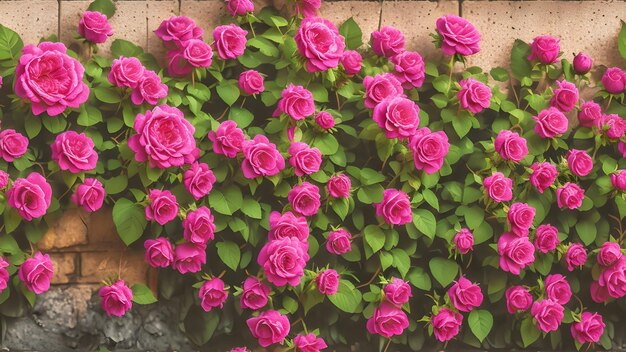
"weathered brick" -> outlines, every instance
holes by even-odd
[[[11,28],[21,35],[24,44],[37,44],[42,37],[47,37],[54,34],[58,34],[58,20],[59,8],[58,1],[54,0],[18,0],[14,1],[0,1],[0,16],[2,25]]]
[[[179,2],[176,0],[168,0],[166,1],[147,1],[147,45],[146,50],[154,55],[161,62],[165,61],[166,50],[161,40],[152,32],[157,29],[161,22],[175,15],[178,15],[179,7]]]
[[[119,248],[124,248],[125,246],[118,236],[112,217],[112,208],[105,207],[91,214],[88,229],[87,227],[88,248],[95,250],[101,250],[105,249],[109,250]]]
[[[82,208],[74,208],[66,210],[55,224],[51,226],[38,243],[38,248],[45,251],[64,248],[86,244],[87,242],[87,228],[90,221],[89,213],[85,212]]]
[[[77,277],[77,265],[78,253],[50,253],[50,256],[53,263],[54,269],[54,275],[51,282],[53,284],[65,284],[70,283],[75,281]]]
[[[115,279],[119,277],[131,285],[135,283],[147,283],[147,275],[149,267],[145,261],[143,251],[112,251],[110,252],[84,252],[80,253],[80,276],[77,282],[84,283],[98,283],[105,279]]]
[[[180,7],[180,15],[187,16],[195,20],[198,26],[202,27],[205,32],[205,40],[210,41],[212,37],[211,34],[213,29],[220,24],[220,19],[228,15],[224,2],[216,0],[205,1],[191,0],[181,0]]]

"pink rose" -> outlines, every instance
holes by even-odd
[[[110,71],[108,75],[108,80],[113,86],[121,87],[136,88],[144,76],[146,69],[136,57],[131,57],[127,58],[122,56],[118,59],[113,60]]]
[[[540,252],[545,254],[556,249],[557,246],[560,242],[558,236],[558,229],[550,224],[542,224],[537,227],[536,232],[534,243],[535,248]]]
[[[8,272],[6,268],[10,265],[9,264],[4,258],[0,257],[0,292],[3,292],[8,286],[8,282],[10,277]]]
[[[615,263],[609,267],[603,269],[598,280],[598,286],[595,291],[595,295],[598,300],[595,300],[602,302],[607,300],[609,296],[617,299],[626,296],[626,260],[623,256]],[[594,288],[592,284],[592,296],[594,296]]]
[[[280,171],[284,169],[285,165],[284,159],[277,149],[275,144],[269,142],[269,140],[263,135],[258,134],[251,140],[247,140],[242,143],[242,150],[244,155],[244,159],[242,163],[242,167],[243,175],[250,180],[260,176],[272,176],[277,175]]]
[[[536,323],[538,329],[545,333],[558,330],[564,316],[564,307],[557,302],[550,299],[543,299],[543,300],[534,302],[531,308],[531,313]]]
[[[562,209],[566,207],[570,209],[575,209],[579,208],[582,204],[584,197],[584,190],[577,185],[573,183],[567,182],[561,187],[557,188],[556,193],[557,199],[557,203],[558,207]]]
[[[144,242],[144,247],[146,252],[145,257],[146,262],[153,268],[164,268],[168,267],[174,263],[174,253],[172,245],[168,239],[164,237],[159,237],[155,239],[149,239]]]
[[[156,105],[160,99],[167,97],[168,91],[167,85],[163,84],[159,76],[154,71],[146,70],[143,76],[138,83],[137,87],[133,89],[131,96],[131,101],[136,105],[140,105],[145,101],[151,105]],[[161,105],[160,107],[167,106],[165,105]]]
[[[602,116],[602,111],[600,105],[593,101],[592,99],[581,104],[580,108],[580,112],[578,114],[578,118],[580,125],[584,127],[591,128],[596,125]]]
[[[301,14],[304,18],[308,17],[317,16],[317,11],[321,6],[321,0],[300,0],[295,2],[295,15],[300,15]]]
[[[235,347],[228,351],[231,352],[250,352],[250,350],[249,350],[245,347]]]
[[[317,186],[305,181],[302,184],[294,186],[288,193],[288,200],[290,203],[292,208],[295,212],[303,215],[304,216],[312,216],[318,213],[320,205],[320,196],[319,189]]]
[[[593,281],[590,285],[590,294],[593,301],[597,303],[603,303],[609,300],[611,297],[608,292],[607,288],[599,285],[597,281]]]
[[[597,313],[582,312],[580,322],[573,322],[570,329],[573,338],[580,344],[589,343],[595,343],[599,342],[606,326],[603,321],[602,316]]]
[[[315,106],[312,93],[304,87],[291,84],[281,92],[281,98],[278,103],[278,106],[273,116],[279,116],[283,113],[295,120],[302,120],[315,113]]]
[[[340,60],[340,62],[344,68],[346,74],[351,75],[355,75],[359,73],[361,69],[362,65],[362,57],[360,53],[354,50],[345,50]]]
[[[317,17],[308,17],[303,19],[297,33],[294,37],[299,53],[306,59],[305,67],[309,73],[324,71],[338,66],[343,54],[345,47],[345,40],[339,33],[335,25],[325,19]]]
[[[164,225],[170,221],[174,220],[177,216],[179,208],[176,197],[168,190],[163,191],[156,189],[149,190],[148,199],[148,204],[145,209],[146,219],[150,221],[154,220],[161,225]]]
[[[458,233],[456,233],[453,239],[454,244],[459,253],[466,254],[473,250],[474,237],[470,230],[466,228],[462,228]]]
[[[409,301],[410,298],[412,297],[411,288],[409,284],[401,279],[393,277],[390,283],[386,284],[384,288],[384,293],[386,301],[387,301],[398,307],[400,307]]]
[[[213,32],[213,36],[219,57],[223,60],[234,59],[242,55],[245,50],[247,41],[246,36],[248,32],[233,23],[216,27]]]
[[[274,211],[270,213],[269,220],[269,227],[268,240],[271,241],[276,239],[289,238],[295,238],[301,241],[303,244],[308,245],[309,229],[307,221],[305,217],[296,215],[291,212],[286,212],[282,215],[278,212]]]
[[[0,131],[0,158],[4,159],[8,163],[12,162],[16,159],[18,159],[26,153],[28,147],[29,141],[27,137],[16,131],[12,129],[7,129]]]
[[[193,197],[196,201],[209,194],[212,189],[213,185],[216,181],[214,174],[207,164],[203,163],[194,162],[189,169],[184,172],[183,178],[183,182],[186,189]]]
[[[513,185],[513,181],[500,172],[496,172],[491,175],[483,180],[483,186],[489,197],[496,202],[510,201],[513,196],[512,191]]]
[[[296,351],[303,352],[319,352],[324,349],[328,347],[325,341],[321,338],[316,337],[314,333],[309,333],[305,335],[300,334],[295,337],[293,341]]]
[[[489,108],[492,95],[491,90],[488,86],[481,82],[472,78],[468,78],[461,81],[460,84],[461,88],[457,94],[457,97],[462,108],[470,111],[470,112],[475,114],[480,112],[484,109]]]
[[[389,58],[401,53],[405,50],[405,39],[403,33],[399,30],[393,27],[388,26],[384,26],[378,31],[371,32],[371,47],[375,54]]]
[[[375,203],[374,206],[376,210],[376,216],[382,217],[388,224],[397,225],[402,225],[412,221],[412,213],[411,204],[408,196],[405,192],[393,188],[389,189],[385,189],[383,193],[383,200],[379,203]]]
[[[568,112],[572,110],[575,106],[579,99],[579,95],[578,88],[574,84],[569,82],[565,80],[556,81],[557,87],[554,91],[554,94],[550,101],[550,105],[558,109],[563,112]]]
[[[214,239],[215,228],[214,219],[210,209],[205,206],[201,206],[195,210],[188,212],[182,223],[183,231],[183,238],[190,243],[204,247],[209,241]]]
[[[458,335],[463,320],[463,316],[459,313],[447,308],[441,308],[439,312],[432,317],[431,322],[433,329],[434,334],[437,340],[441,342],[449,341]]]
[[[315,283],[320,294],[325,295],[333,295],[337,293],[339,285],[339,275],[336,270],[332,269],[326,269],[318,274],[315,279]]]
[[[258,343],[263,347],[267,347],[273,344],[282,342],[289,333],[290,329],[290,323],[287,317],[274,310],[268,310],[263,312],[258,316],[249,318],[246,323],[253,336],[258,339]]]
[[[515,275],[519,275],[521,270],[533,263],[535,259],[534,254],[534,247],[527,237],[524,236],[520,237],[506,231],[499,239],[497,245],[500,257],[499,262],[500,268],[505,271]]]
[[[469,312],[483,303],[483,295],[479,286],[473,283],[464,277],[460,277],[449,289],[447,292],[451,302],[457,310],[464,312]]]
[[[270,293],[270,288],[255,277],[249,276],[244,282],[242,288],[242,292],[240,300],[240,305],[242,309],[247,308],[253,310],[257,310],[263,308],[267,304]]]
[[[211,66],[212,60],[213,52],[209,44],[200,39],[191,39],[182,43],[182,48],[180,49],[169,51],[167,56],[169,60],[168,67],[168,72],[170,75],[183,76],[190,74],[193,70],[193,68],[207,68]]]
[[[66,131],[56,136],[55,142],[51,145],[52,155],[52,159],[58,162],[61,170],[67,170],[73,173],[78,173],[95,169],[98,158],[98,154],[94,148],[94,143],[92,139],[88,137],[83,133],[79,134],[74,131]]]
[[[176,246],[175,251],[173,268],[177,270],[180,274],[191,273],[195,273],[200,271],[202,266],[206,263],[206,253],[204,247],[191,243],[181,243]]]
[[[334,118],[330,113],[325,111],[320,111],[315,117],[315,121],[319,127],[325,130],[331,129],[335,126],[335,122]]]
[[[616,114],[609,114],[607,115],[603,115],[596,121],[596,125],[600,134],[604,135],[611,139],[618,139],[625,135],[626,129],[626,122],[623,118]]]
[[[238,84],[240,88],[245,94],[252,95],[261,93],[265,90],[264,87],[264,78],[258,71],[254,70],[248,70],[241,73],[239,77]]]
[[[626,157],[626,142],[619,141],[618,144],[618,151],[621,153],[622,157]]]
[[[85,11],[79,21],[78,30],[79,35],[86,39],[86,40],[97,44],[105,42],[107,38],[113,35],[113,31],[109,22],[108,21],[107,16],[97,11]]]
[[[213,151],[217,154],[222,154],[229,158],[235,158],[238,153],[242,151],[242,146],[245,139],[243,131],[237,127],[236,121],[228,120],[220,124],[216,131],[209,131],[208,137],[213,143]]]
[[[370,76],[366,76],[363,80],[363,84],[365,89],[364,105],[368,108],[373,109],[384,100],[388,98],[399,97],[405,97],[404,91],[402,87],[402,83],[392,74],[388,73],[378,74],[374,77]]]
[[[532,225],[536,213],[536,209],[532,207],[525,203],[521,203],[513,203],[509,209],[507,216],[508,221],[511,226],[511,230],[515,235],[520,236],[528,236],[529,230]]]
[[[626,73],[621,68],[617,67],[611,67],[606,70],[601,80],[604,87],[607,92],[613,94],[621,94],[626,88]]]
[[[553,138],[564,134],[568,128],[568,118],[560,111],[554,107],[550,107],[543,110],[536,116],[532,116],[536,123],[534,130],[541,138]]]
[[[582,267],[586,263],[588,255],[586,250],[582,244],[578,243],[572,243],[568,248],[565,256],[565,260],[569,271],[573,271],[575,267]]]
[[[254,5],[252,1],[248,0],[224,0],[227,4],[227,9],[231,15],[231,16],[235,17],[239,15],[241,16],[254,11]]]
[[[36,294],[40,294],[47,291],[50,287],[50,283],[54,273],[54,266],[48,254],[43,254],[38,251],[32,257],[25,260],[20,266],[18,272],[18,277],[24,284],[28,290]]]
[[[425,76],[425,65],[422,57],[419,53],[412,51],[404,51],[394,56],[390,60],[394,65],[394,76],[401,82],[404,89],[418,88],[422,86]]]
[[[401,335],[405,329],[409,327],[409,322],[405,312],[401,309],[385,301],[383,301],[374,311],[372,317],[367,320],[366,327],[370,334],[377,334],[384,337],[389,338],[396,335]]]
[[[31,108],[34,115],[39,115],[44,112],[51,116],[59,115],[68,108],[77,108],[89,98],[89,88],[83,81],[84,69],[80,62],[66,54],[67,49],[63,43],[42,42],[37,45],[26,45],[22,50],[22,54],[17,65],[15,75],[15,94],[21,98],[30,100],[32,104]]]
[[[302,276],[304,275],[304,268],[309,258],[307,251],[308,249],[308,244],[306,245],[296,238],[283,238],[270,241],[265,244],[258,255],[257,262],[261,266],[268,281],[277,286],[284,286],[288,284],[292,286],[296,286],[300,284]]]
[[[384,100],[376,105],[373,112],[373,119],[385,132],[386,138],[394,138],[405,139],[413,136],[416,132],[420,122],[419,113],[420,110],[417,104],[406,98],[397,96]]]
[[[432,174],[440,170],[449,151],[450,145],[448,141],[448,138],[444,131],[431,132],[428,126],[417,130],[413,136],[409,139],[409,147],[413,153],[414,165],[417,170],[423,170],[428,174]]]
[[[164,169],[174,166],[180,166],[194,162],[199,153],[194,136],[195,128],[184,117],[183,113],[179,109],[165,105],[161,105],[136,116],[134,127],[137,134],[130,136],[128,140],[128,145],[135,153],[135,159],[140,162],[148,161],[150,166]]]
[[[539,193],[542,193],[553,184],[556,179],[558,175],[557,171],[556,166],[548,162],[542,162],[540,163],[534,163],[530,166],[533,171],[529,178],[532,185],[537,189]]]
[[[528,290],[522,286],[512,286],[506,290],[505,294],[507,310],[510,314],[514,314],[519,311],[524,311],[529,310],[533,302],[532,296]]]
[[[195,21],[188,17],[184,16],[171,16],[168,20],[164,20],[154,32],[159,38],[165,42],[170,48],[175,47],[181,47],[183,42],[192,39],[201,39],[203,35],[203,30],[196,25]]]
[[[224,303],[228,297],[228,293],[225,289],[225,284],[220,278],[216,277],[209,280],[205,281],[200,288],[198,296],[201,301],[201,306],[205,312],[210,312],[214,308],[218,307],[221,309]]]
[[[333,198],[347,198],[350,196],[351,186],[351,181],[349,177],[345,174],[339,174],[335,176],[331,176],[327,184],[328,194]]]
[[[597,260],[598,264],[604,267],[608,267],[618,262],[622,258],[623,254],[622,255],[620,244],[615,242],[605,242],[601,247],[597,255]]]
[[[582,150],[574,149],[568,150],[568,152],[566,157],[569,169],[575,175],[581,177],[587,176],[591,172],[593,168],[593,161],[590,155],[586,151]]]
[[[16,179],[6,193],[9,206],[17,210],[18,214],[27,221],[30,221],[34,218],[40,218],[45,215],[51,203],[52,190],[50,185],[43,176],[36,172],[32,172],[25,178],[20,178]]]
[[[9,180],[9,174],[6,172],[2,170],[0,170],[0,190],[4,189],[8,184]]]
[[[329,233],[327,242],[326,243],[326,248],[328,252],[334,254],[338,255],[346,253],[350,251],[351,249],[352,236],[349,232],[344,229],[338,229]]]
[[[322,160],[321,153],[317,147],[310,148],[306,143],[298,142],[293,142],[290,146],[288,151],[290,155],[289,163],[294,169],[296,176],[310,175],[319,171]]]
[[[517,133],[507,130],[501,130],[499,133],[494,142],[495,149],[504,160],[508,160],[518,163],[528,154],[527,141]]]
[[[101,305],[103,309],[109,317],[113,315],[119,317],[124,316],[126,312],[132,308],[132,302],[133,294],[131,290],[123,280],[119,280],[109,286],[102,286],[99,291],[99,296],[101,299]]]
[[[546,295],[548,298],[562,305],[566,304],[570,301],[572,294],[571,288],[569,284],[564,276],[559,274],[552,274],[547,276],[544,282]]]
[[[580,52],[574,57],[573,62],[573,68],[575,73],[581,75],[583,75],[587,73],[591,70],[593,62],[592,58],[586,54],[582,52]]]
[[[84,208],[88,212],[94,212],[98,210],[102,207],[106,193],[106,192],[101,182],[94,178],[85,178],[82,184],[77,187],[70,200],[75,204]]]
[[[436,29],[441,38],[441,49],[444,54],[450,56],[457,54],[466,56],[478,53],[480,50],[480,42],[481,36],[473,24],[461,17],[453,15],[447,15],[437,19],[436,24]]]
[[[558,38],[547,35],[542,35],[534,38],[531,44],[531,53],[528,58],[528,60],[537,60],[544,64],[551,64],[557,61],[560,51],[560,39]]]

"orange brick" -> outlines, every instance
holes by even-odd
[[[38,248],[45,251],[70,247],[81,245],[87,243],[87,227],[90,221],[89,213],[85,212],[82,208],[73,208],[65,211],[55,224],[51,226],[38,243]]]
[[[50,253],[50,256],[53,263],[54,269],[54,275],[51,282],[53,284],[65,284],[70,283],[75,281],[77,276],[77,265],[78,253]]]
[[[106,252],[84,252],[80,253],[80,276],[77,282],[84,283],[99,283],[105,279],[116,280],[118,277],[124,280],[130,285],[137,283],[147,284],[147,274],[149,267],[145,261],[143,251],[110,251]]]

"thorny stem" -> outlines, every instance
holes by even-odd
[[[391,343],[392,339],[390,338],[388,338],[388,341],[385,347],[383,352],[387,352],[388,349]]]
[[[365,283],[356,287],[358,289],[367,286],[373,282],[373,281],[380,272],[381,268],[380,269],[380,265],[375,272],[369,280]]]

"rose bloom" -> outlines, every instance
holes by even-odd
[[[388,26],[384,26],[378,31],[371,32],[371,47],[375,54],[389,58],[401,53],[405,50],[405,39],[403,33],[399,30],[393,27]]]
[[[593,62],[592,58],[590,57],[586,54],[582,52],[580,52],[574,57],[573,62],[573,66],[574,72],[580,75],[583,75],[587,73],[591,70]]]
[[[251,140],[247,140],[242,143],[242,150],[244,155],[244,159],[242,163],[242,171],[244,176],[249,179],[253,179],[260,176],[274,176],[284,169],[285,165],[284,159],[277,149],[275,144],[269,142],[269,140],[263,135],[258,134]]]
[[[550,105],[558,109],[563,112],[568,112],[572,110],[575,106],[579,99],[579,95],[578,88],[574,84],[569,82],[565,80],[556,81],[557,87],[554,91],[554,94],[550,101]]]
[[[473,250],[474,237],[470,230],[466,228],[462,228],[459,232],[454,235],[453,241],[456,249],[462,254],[466,254]]]
[[[506,290],[505,294],[507,310],[510,314],[514,314],[519,311],[524,311],[529,310],[533,302],[532,296],[528,290],[522,286],[512,286]]]
[[[618,262],[623,256],[621,250],[620,244],[615,242],[605,242],[601,247],[597,255],[597,261],[599,265],[606,267],[610,266]]]
[[[570,149],[568,152],[566,157],[569,169],[575,175],[581,177],[587,176],[591,172],[593,168],[593,161],[590,155],[586,151],[582,150],[574,149]]]
[[[513,197],[512,190],[513,184],[511,179],[505,176],[500,172],[496,172],[491,175],[483,180],[483,186],[489,197],[496,202],[510,201]]]
[[[84,69],[80,62],[66,54],[67,49],[63,43],[42,42],[37,45],[26,45],[22,50],[22,54],[16,67],[14,92],[17,96],[31,101],[31,107],[33,115],[39,115],[44,112],[51,116],[62,114],[67,108],[77,108],[89,98],[89,88],[83,81]]]
[[[537,328],[545,333],[558,330],[564,316],[564,307],[554,300],[548,299],[543,299],[543,300],[534,302],[531,308],[531,313],[536,323]]]
[[[16,131],[12,129],[7,129],[0,131],[0,158],[1,158],[8,163],[12,162],[16,159],[18,159],[26,153],[28,147],[29,141],[27,137]]]
[[[194,135],[195,129],[184,117],[183,113],[178,109],[163,104],[136,116],[134,127],[137,134],[130,136],[128,140],[128,145],[135,153],[135,159],[140,162],[149,161],[149,166],[164,169],[174,166],[179,166],[192,163],[197,157],[200,151],[196,147]]]
[[[560,39],[558,38],[547,35],[542,35],[534,38],[531,44],[531,53],[528,58],[528,60],[537,60],[544,64],[551,64],[557,61],[560,51]]]
[[[495,149],[504,160],[509,160],[515,162],[520,162],[528,154],[527,141],[517,133],[507,130],[501,130],[499,133],[494,142]]]
[[[395,225],[403,225],[412,221],[412,213],[411,204],[408,196],[405,192],[393,188],[389,189],[385,189],[383,193],[383,200],[379,203],[375,203],[374,206],[376,210],[376,216],[382,217],[388,224]]]
[[[48,254],[43,254],[38,251],[32,257],[25,260],[20,266],[18,272],[18,277],[24,284],[28,290],[36,294],[40,294],[47,291],[50,287],[50,283],[53,276],[54,266]]]
[[[207,164],[203,163],[194,162],[189,169],[184,172],[183,177],[183,182],[186,189],[193,197],[196,201],[209,194],[212,189],[213,185],[216,181],[214,174]]]
[[[100,287],[99,296],[101,299],[101,306],[108,316],[115,316],[119,317],[124,316],[126,312],[132,308],[132,301],[133,295],[132,291],[123,280],[119,280],[112,285]]]
[[[240,305],[242,309],[249,308],[247,309],[256,310],[263,308],[267,304],[270,293],[270,288],[255,277],[249,276],[244,282],[242,288],[242,293],[240,299]]]
[[[619,141],[618,144],[618,150],[624,158],[625,156],[626,158],[626,143],[621,141]]]
[[[302,184],[294,186],[288,193],[288,200],[293,210],[298,213],[304,216],[312,216],[318,213],[320,205],[320,194],[319,189],[317,186],[305,181]]]
[[[411,289],[410,285],[405,281],[401,279],[393,277],[390,282],[386,284],[383,291],[385,296],[386,301],[387,301],[400,308],[403,304],[407,303],[412,296]]]
[[[370,334],[377,334],[384,337],[389,338],[396,335],[401,335],[405,329],[409,327],[409,322],[405,312],[388,302],[384,301],[374,310],[372,317],[367,320],[366,327]]]
[[[276,239],[289,238],[295,238],[301,241],[303,244],[308,245],[308,239],[310,231],[307,221],[305,217],[296,215],[291,212],[285,212],[283,215],[276,211],[271,211],[269,218],[269,227],[268,240],[271,241]]]
[[[626,73],[621,68],[617,67],[611,67],[606,70],[601,80],[604,87],[607,92],[613,94],[621,94],[626,88]]]
[[[299,142],[293,142],[290,146],[288,151],[290,155],[289,163],[294,169],[295,175],[298,176],[310,175],[319,171],[322,160],[321,153],[318,148],[314,147],[312,148],[305,143]]]
[[[185,74],[192,72],[192,67],[199,68],[207,68],[211,66],[213,53],[210,45],[202,40],[198,39],[191,39],[183,43],[185,44],[181,53],[183,58],[190,67],[187,69]]]
[[[590,294],[593,301],[597,303],[602,303],[608,301],[611,297],[608,292],[607,288],[599,285],[597,281],[593,281],[590,285]]]
[[[330,113],[325,111],[320,111],[315,117],[315,121],[318,126],[323,129],[326,130],[333,128],[335,126],[335,122],[334,118]]]
[[[560,274],[552,274],[547,276],[544,282],[546,295],[548,298],[562,305],[566,304],[570,301],[572,294],[571,288],[569,284],[564,276]]]
[[[537,227],[536,232],[534,243],[535,248],[540,252],[545,254],[556,249],[557,246],[560,242],[558,236],[558,229],[550,224],[542,224]]]
[[[472,78],[468,78],[460,82],[461,90],[456,94],[462,108],[470,111],[470,112],[475,114],[480,112],[484,109],[489,108],[492,95],[491,89],[488,86],[481,82]]]
[[[441,49],[444,54],[450,56],[457,54],[467,56],[478,53],[480,50],[480,41],[481,37],[475,26],[464,18],[453,15],[448,15],[439,18],[436,22],[436,29],[441,37]]]
[[[283,113],[295,120],[302,120],[315,113],[315,106],[312,93],[304,87],[291,84],[281,92],[281,100],[279,100],[277,108],[273,115],[278,116]]]
[[[209,241],[214,239],[215,230],[214,217],[208,207],[204,206],[201,206],[195,210],[189,211],[182,222],[183,232],[183,238],[188,242],[204,247]]]
[[[240,88],[245,94],[252,95],[262,93],[264,90],[264,77],[257,71],[253,69],[242,72],[239,77],[238,84]]]
[[[209,131],[208,137],[213,143],[213,152],[217,154],[222,154],[229,158],[235,158],[238,153],[242,151],[242,146],[245,139],[243,131],[237,127],[237,122],[230,120],[222,122],[216,131]]]
[[[40,218],[45,215],[51,203],[52,189],[50,185],[43,176],[38,173],[34,172],[29,174],[26,178],[19,178],[14,181],[11,187],[7,190],[6,195],[9,206],[17,210],[18,214],[26,221],[30,221],[35,218]]]
[[[265,244],[258,255],[257,262],[263,268],[265,276],[269,282],[277,286],[284,286],[288,284],[292,286],[296,286],[300,284],[302,276],[304,275],[304,268],[309,258],[307,251],[309,247],[296,238],[283,238],[270,241]]]
[[[163,225],[175,219],[178,213],[179,207],[176,197],[168,190],[163,191],[156,189],[151,189],[148,195],[148,204],[145,209],[146,219],[150,221],[153,220],[162,225]]]
[[[378,74],[374,76],[366,76],[363,80],[363,84],[365,89],[364,104],[367,108],[373,109],[384,100],[388,98],[399,97],[405,97],[404,91],[402,87],[402,83],[392,74],[388,73]]]
[[[434,334],[436,339],[441,342],[449,341],[458,335],[463,320],[463,316],[459,313],[447,308],[441,308],[437,314],[432,317],[431,322],[433,329]]]
[[[394,76],[401,82],[404,89],[419,88],[422,86],[425,76],[425,65],[422,57],[419,53],[412,51],[404,51],[394,56],[390,60],[394,65]]]
[[[328,347],[325,341],[321,338],[316,337],[313,333],[309,333],[305,335],[299,334],[294,338],[293,343],[297,351],[306,352],[318,352]]]
[[[507,220],[511,226],[511,230],[515,235],[520,236],[528,236],[529,230],[532,225],[536,213],[536,209],[532,207],[525,203],[521,203],[513,203],[509,209],[507,216]]]
[[[342,173],[331,177],[327,183],[328,194],[333,198],[347,198],[350,196],[351,182],[350,177]]]
[[[105,42],[107,38],[113,35],[113,31],[109,22],[108,21],[107,16],[97,11],[85,11],[79,21],[78,30],[79,35],[86,39],[86,40],[97,44]]]
[[[102,207],[106,193],[106,192],[101,182],[94,178],[85,178],[82,184],[77,187],[70,200],[75,204],[84,208],[88,212],[93,212],[98,210]]]
[[[557,203],[558,207],[562,209],[566,207],[570,209],[578,209],[582,204],[584,197],[584,190],[574,183],[567,182],[561,187],[557,188],[556,193],[557,199]]]
[[[221,278],[216,277],[209,280],[205,281],[200,288],[198,296],[201,301],[201,305],[202,309],[206,312],[210,312],[214,308],[218,307],[221,309],[224,303],[228,297],[228,293],[225,289],[225,285]]]
[[[345,46],[345,39],[339,33],[335,25],[325,19],[317,17],[308,17],[302,21],[297,33],[294,37],[299,53],[306,59],[305,67],[308,72],[312,73],[326,70],[337,67],[342,57]]]
[[[406,98],[397,96],[383,100],[374,109],[372,119],[378,124],[380,128],[384,130],[387,138],[394,138],[405,139],[415,135],[418,128],[420,120],[419,115],[420,110],[418,105],[412,101]]]
[[[254,5],[252,1],[248,0],[225,0],[227,4],[227,9],[231,16],[235,17],[238,15],[244,15],[250,12],[254,12]]]
[[[245,50],[247,41],[246,36],[248,32],[245,30],[234,24],[229,24],[216,27],[213,32],[213,36],[219,57],[223,60],[231,59],[235,59],[243,54]]]
[[[58,135],[51,147],[53,160],[57,161],[61,170],[66,170],[72,173],[78,173],[95,169],[98,158],[98,153],[94,150],[94,141],[83,133],[78,134],[76,131],[67,131]]]
[[[623,118],[616,114],[609,114],[607,115],[601,115],[600,119],[596,120],[596,125],[600,134],[604,135],[609,138],[614,139],[618,139],[625,135],[626,129],[626,122]]]
[[[618,299],[626,295],[626,260],[623,256],[615,263],[609,267],[604,268],[601,272],[600,276],[598,279],[598,286],[596,290],[595,296],[600,296],[596,301],[606,301],[610,295],[610,297]],[[592,284],[592,297],[593,293],[594,288]]]
[[[459,311],[468,312],[481,305],[483,301],[483,295],[479,286],[473,283],[464,277],[462,277],[451,286],[447,292],[451,302]]]
[[[114,59],[108,76],[108,80],[113,86],[121,87],[136,88],[139,83],[142,79],[146,70],[142,63],[135,57],[129,57],[127,58],[122,56],[118,59]]]
[[[538,192],[543,194],[543,192],[553,184],[556,179],[558,175],[557,171],[556,166],[548,162],[536,163],[531,164],[531,169],[533,170],[532,174],[529,176],[530,182],[538,191]]]
[[[2,170],[0,170],[0,190],[4,189],[8,184],[9,180],[9,176],[8,173]]]
[[[4,258],[0,257],[0,292],[3,292],[8,286],[9,277],[10,277],[8,272],[6,268],[10,265],[9,264]]]
[[[319,273],[315,279],[315,280],[319,293],[323,295],[333,295],[337,293],[339,285],[339,275],[336,270],[332,269],[328,269]]]
[[[568,118],[560,111],[556,107],[551,107],[541,111],[537,116],[532,116],[536,123],[534,130],[537,134],[543,138],[553,138],[561,135],[568,131]]]
[[[409,147],[413,153],[414,165],[417,170],[423,170],[428,174],[432,174],[440,170],[449,151],[450,145],[448,141],[448,138],[444,131],[431,132],[428,126],[417,130],[415,134],[409,139]]]
[[[170,266],[174,261],[174,253],[173,248],[171,242],[167,238],[163,237],[159,237],[155,239],[149,239],[144,242],[144,247],[146,252],[145,257],[146,262],[153,268],[165,268]]]
[[[268,310],[263,312],[258,316],[249,318],[246,323],[253,336],[258,339],[258,343],[264,348],[276,343],[282,343],[290,331],[290,323],[287,317],[274,310]]]
[[[202,266],[206,263],[206,253],[204,247],[191,243],[184,243],[176,245],[173,268],[177,270],[180,274],[191,273],[195,273],[200,271]]]
[[[580,125],[584,127],[591,128],[596,125],[602,116],[602,111],[600,105],[593,101],[592,99],[581,104],[580,108],[580,112],[578,114],[578,118]]]
[[[150,70],[146,70],[142,78],[135,89],[134,88],[131,94],[131,101],[136,105],[140,105],[145,101],[151,105],[156,105],[159,99],[167,97],[168,91],[167,85],[163,84],[160,77],[155,72]],[[161,105],[162,108],[165,105]]]
[[[154,32],[159,38],[165,42],[168,47],[181,47],[183,42],[192,39],[201,39],[203,35],[203,30],[196,25],[195,21],[188,17],[184,16],[171,16],[168,20],[164,20]]]
[[[299,0],[295,2],[296,7],[295,8],[295,15],[300,15],[301,14],[304,18],[308,17],[317,16],[317,11],[321,6],[321,0]]]
[[[361,69],[362,65],[362,57],[360,53],[354,50],[344,50],[342,57],[341,56],[340,62],[344,68],[345,72],[349,75],[355,75],[359,73]]]
[[[597,313],[582,312],[580,322],[573,322],[570,328],[572,336],[579,344],[589,343],[595,343],[599,342],[606,326],[603,321],[602,316]]]
[[[586,249],[582,244],[578,243],[572,243],[568,248],[565,256],[565,260],[569,271],[573,271],[575,267],[582,267],[586,263],[588,255]]]
[[[515,275],[519,275],[521,270],[533,263],[535,259],[534,254],[534,247],[527,237],[524,236],[520,237],[506,231],[499,239],[497,245],[500,256],[499,265],[501,269]]]
[[[328,239],[326,243],[326,248],[328,252],[334,254],[338,255],[346,253],[350,251],[351,249],[352,236],[349,232],[344,229],[338,229],[329,233]]]

